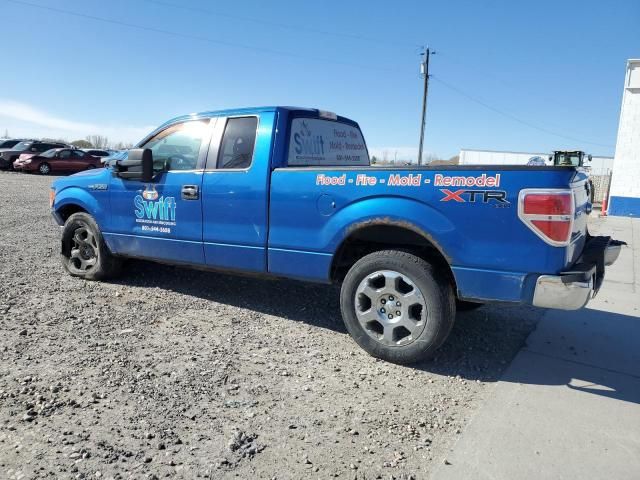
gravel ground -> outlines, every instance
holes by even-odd
[[[446,453],[543,313],[533,308],[494,306],[459,314],[451,337],[434,360],[412,367],[397,366],[371,358],[351,341],[340,319],[337,288],[328,286],[238,277],[131,260],[122,279],[108,283],[87,282],[65,275],[58,259],[59,233],[48,212],[48,188],[52,178],[0,171],[0,478],[354,478],[426,478],[436,462],[446,462]]]

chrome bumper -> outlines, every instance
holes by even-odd
[[[592,296],[594,289],[594,277],[587,277],[581,281],[567,281],[561,276],[543,275],[537,278],[532,305],[539,307],[567,310],[576,310],[584,307]]]
[[[572,266],[570,271],[564,271],[557,275],[542,275],[537,278],[532,302],[533,306],[566,310],[575,310],[584,307],[590,299],[596,295],[604,280],[605,266],[610,266],[617,260],[624,242],[613,240],[609,237],[601,236],[597,237],[589,237],[577,262]]]
[[[609,244],[605,251],[604,258],[604,262],[605,266],[609,266],[613,264],[617,259],[620,253],[622,244],[620,243],[613,244]]]

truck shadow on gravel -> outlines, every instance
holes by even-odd
[[[496,304],[484,306],[474,311],[458,313],[454,327],[449,338],[432,359],[405,368],[450,377],[455,381],[494,382],[498,380],[515,383],[565,386],[570,389],[640,404],[640,391],[637,383],[624,376],[610,374],[606,377],[578,362],[565,363],[565,371],[549,368],[512,370],[507,376],[501,376],[520,350],[546,310],[528,306],[510,306]],[[132,260],[125,276],[115,283],[125,286],[167,289],[179,294],[278,317],[287,321],[303,322],[314,327],[328,329],[340,335],[348,335],[341,318],[338,286],[307,283],[297,281],[256,278],[196,270],[136,260]],[[636,322],[637,318],[605,312],[587,310],[581,315],[595,315],[603,322],[613,324]],[[635,342],[616,342],[622,348]],[[564,337],[558,333],[558,341]],[[354,342],[353,348],[358,349]]]
[[[141,260],[131,260],[124,276],[112,283],[124,286],[167,289],[180,294],[283,318],[291,321],[302,322],[320,328],[328,329],[342,335],[349,335],[341,319],[339,300],[340,287],[333,285],[323,285],[290,280],[266,279],[197,270],[154,263]],[[462,381],[496,381],[522,346],[544,311],[533,307],[521,306],[488,305],[469,312],[459,312],[451,335],[432,359],[405,368],[455,377]]]

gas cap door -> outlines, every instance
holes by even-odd
[[[333,197],[327,194],[323,194],[318,197],[317,204],[317,208],[320,214],[324,216],[330,216],[335,212],[336,208],[336,203]]]

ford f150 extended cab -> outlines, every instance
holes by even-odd
[[[457,308],[492,302],[509,302],[564,309],[581,309],[602,284],[605,267],[617,258],[621,244],[606,237],[590,237],[586,229],[590,206],[585,174],[575,167],[475,166],[370,167],[367,148],[358,124],[344,117],[313,109],[269,107],[192,114],[171,120],[147,136],[124,158],[107,167],[56,180],[51,188],[51,212],[62,229],[62,262],[69,274],[94,281],[117,274],[124,259],[132,257],[197,267],[341,284],[340,302],[343,319],[354,340],[370,354],[393,362],[410,363],[426,357],[442,344],[452,328]]]

